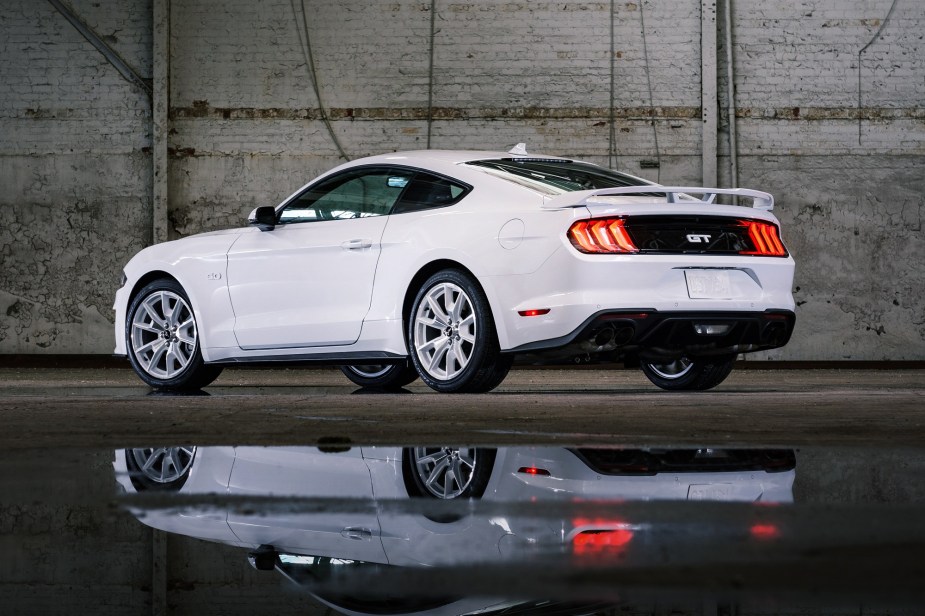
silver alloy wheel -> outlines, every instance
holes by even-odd
[[[195,354],[198,340],[195,320],[188,304],[181,296],[169,290],[160,290],[150,294],[140,303],[133,316],[131,326],[132,351],[138,364],[147,374],[159,379],[171,379],[182,373],[189,365]]]
[[[422,486],[433,496],[443,499],[452,499],[461,496],[471,484],[476,468],[476,450],[471,448],[425,447],[415,447],[414,452],[413,466]]]
[[[138,468],[145,478],[157,484],[167,484],[183,478],[189,471],[192,465],[196,450],[195,446],[191,447],[147,448],[130,449],[132,457]]]
[[[414,316],[414,343],[417,359],[431,377],[437,380],[448,381],[460,374],[467,366],[472,356],[477,336],[476,322],[471,300],[464,290],[457,285],[449,282],[441,282],[427,291]]]
[[[383,365],[348,365],[347,368],[360,376],[371,379],[377,378],[382,376],[388,372],[391,366],[388,364]]]
[[[693,368],[694,364],[691,360],[686,357],[682,357],[668,363],[662,364],[649,363],[648,365],[651,370],[659,376],[665,379],[677,379],[682,377],[688,373]]]

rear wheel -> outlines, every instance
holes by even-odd
[[[727,378],[733,368],[736,355],[705,358],[691,358],[684,356],[677,359],[663,362],[641,362],[641,369],[650,381],[662,389],[675,391],[708,390],[718,385]]]
[[[196,320],[188,297],[180,284],[171,279],[161,279],[149,283],[133,299],[129,308],[126,324],[126,344],[130,363],[137,374],[149,385],[158,389],[177,390],[195,390],[204,387],[216,379],[221,372],[222,367],[205,364],[201,353]]]
[[[409,384],[418,378],[418,372],[407,362],[397,364],[344,365],[339,367],[345,376],[354,383],[362,387],[389,389],[398,389]]]
[[[414,366],[423,381],[434,390],[447,393],[486,392],[500,384],[510,369],[513,359],[511,355],[501,353],[488,301],[480,287],[469,275],[454,269],[447,269],[436,273],[428,279],[417,293],[407,327],[409,353]]]
[[[405,448],[403,455],[403,461],[406,478],[406,485],[410,495],[449,500],[464,498],[480,498],[485,491],[491,474],[496,452],[494,449],[479,448],[429,447]]]

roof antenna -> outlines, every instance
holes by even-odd
[[[516,155],[527,155],[528,153],[526,149],[526,143],[519,143],[512,148],[512,149],[508,151],[509,154]]]

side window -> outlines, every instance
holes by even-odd
[[[414,171],[383,168],[366,168],[347,171],[334,177],[327,179],[305,191],[283,209],[279,217],[279,224],[335,220],[385,215],[389,213],[414,174]]]
[[[470,191],[471,187],[452,180],[424,172],[418,172],[411,181],[407,189],[391,212],[394,214],[451,205],[456,203],[460,200]]]

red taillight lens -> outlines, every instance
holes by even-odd
[[[769,540],[778,538],[780,535],[780,530],[775,524],[755,524],[750,527],[750,533],[753,538],[760,540]]]
[[[742,225],[747,229],[749,238],[753,246],[753,250],[742,250],[739,254],[749,255],[770,256],[786,256],[787,252],[779,238],[777,226],[771,223],[767,223],[754,221],[742,221]]]
[[[567,233],[568,238],[576,249],[583,253],[592,254],[600,253],[615,254],[637,253],[638,249],[633,242],[624,226],[626,220],[617,218],[600,218],[596,219],[577,221],[571,225]]]

